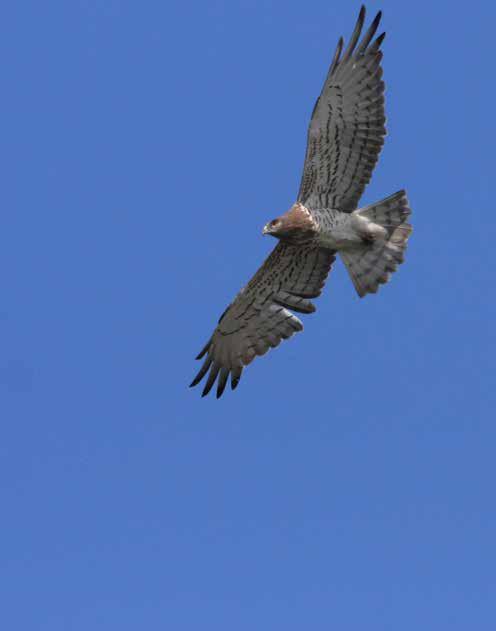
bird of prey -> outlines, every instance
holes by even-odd
[[[379,11],[360,41],[366,8],[362,6],[357,22],[348,44],[343,53],[344,41],[340,38],[321,93],[314,107],[308,132],[307,147],[300,188],[296,202],[287,212],[266,224],[262,232],[278,239],[278,243],[261,267],[223,313],[214,332],[196,359],[206,358],[191,386],[195,386],[208,374],[202,396],[208,394],[217,379],[217,397],[221,397],[230,374],[232,390],[238,385],[243,369],[258,355],[262,355],[303,328],[302,323],[291,311],[308,314],[316,310],[310,299],[319,296],[337,253],[341,256],[359,296],[377,292],[379,284],[386,283],[403,259],[412,226],[407,222],[410,211],[406,193],[402,190],[374,204],[357,208],[361,196],[370,178],[384,142],[385,129],[383,72],[381,68],[383,33],[374,39],[381,17]]]

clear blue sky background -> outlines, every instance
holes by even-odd
[[[382,7],[389,137],[364,203],[375,201],[405,186],[411,200],[415,228],[406,263],[379,294],[359,301],[341,263],[335,266],[315,315],[305,318],[305,331],[248,368],[237,391],[218,401],[187,387],[199,365],[193,360],[226,305],[275,244],[260,234],[264,223],[293,203],[299,183],[308,120],[338,37],[352,32],[359,2],[247,2],[80,1],[6,2],[0,20],[1,133],[0,472],[0,615],[2,629],[29,631],[228,630],[493,630],[496,616],[495,372],[494,45],[495,3],[474,2],[458,8],[453,2],[369,2],[369,19]]]

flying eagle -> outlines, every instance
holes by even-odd
[[[316,310],[310,299],[319,297],[337,252],[341,256],[359,296],[377,292],[379,285],[386,282],[402,261],[412,226],[406,222],[410,212],[405,190],[400,191],[377,203],[357,209],[359,200],[370,178],[384,142],[385,129],[383,72],[381,68],[383,33],[374,39],[381,17],[380,11],[360,41],[366,11],[362,5],[355,28],[343,54],[344,40],[340,38],[321,93],[314,107],[309,128],[304,168],[297,200],[290,210],[265,225],[262,232],[278,239],[277,245],[258,271],[223,313],[211,337],[196,359],[207,358],[190,386],[196,386],[209,373],[202,396],[208,394],[217,379],[217,397],[221,397],[230,374],[232,390],[238,385],[243,369],[258,355],[262,355],[303,328],[302,323],[291,311],[308,314]]]

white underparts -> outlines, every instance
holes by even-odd
[[[346,213],[335,211],[329,219],[321,223],[321,229],[319,232],[319,242],[325,247],[337,250],[349,249],[361,245],[366,241],[374,241],[386,238],[386,230],[381,226],[360,215],[356,211],[352,213]]]

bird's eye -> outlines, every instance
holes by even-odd
[[[271,227],[276,227],[278,225],[279,221],[276,219],[275,219],[271,221],[270,224]]]

